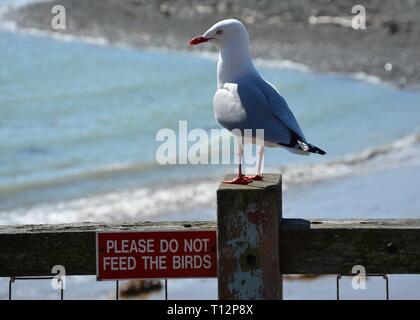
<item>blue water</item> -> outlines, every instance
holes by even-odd
[[[163,52],[60,41],[51,38],[6,32],[0,34],[0,211],[121,190],[140,187],[149,184],[168,184],[179,179],[188,180],[198,176],[222,176],[224,172],[235,170],[230,166],[160,166],[155,163],[155,152],[158,144],[155,140],[156,132],[163,127],[178,129],[178,120],[187,120],[190,129],[197,127],[208,130],[219,127],[214,118],[212,104],[216,83],[216,61],[187,53]],[[420,94],[416,92],[402,91],[386,86],[380,86],[342,76],[323,75],[286,69],[260,67],[262,74],[277,87],[286,98],[300,123],[309,141],[328,151],[328,156],[299,157],[278,149],[268,149],[265,166],[279,167],[283,165],[311,163],[326,161],[388,143],[416,131],[420,122]]]

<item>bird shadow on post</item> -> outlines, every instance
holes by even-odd
[[[221,183],[217,191],[218,261],[218,285],[219,299],[225,300],[230,299],[253,299],[257,300],[268,299],[282,299],[282,276],[280,272],[279,234],[282,217],[282,188],[281,175],[275,174],[264,174],[263,181],[254,181],[247,185],[226,184]],[[226,179],[232,178],[228,175]]]

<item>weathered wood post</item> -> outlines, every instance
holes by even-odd
[[[282,276],[280,272],[279,234],[282,215],[282,189],[281,176],[276,174],[265,174],[263,181],[255,181],[248,185],[221,184],[217,192],[218,258],[218,285],[219,299],[282,299]]]

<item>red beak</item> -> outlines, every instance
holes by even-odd
[[[202,43],[207,42],[209,39],[202,36],[198,36],[200,37],[197,37],[191,40],[189,44],[192,45],[196,45]]]

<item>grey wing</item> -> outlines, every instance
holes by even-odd
[[[290,138],[286,129],[276,117],[272,114],[267,100],[257,87],[248,83],[243,83],[228,83],[224,84],[223,88],[218,89],[214,98],[214,106],[215,116],[217,120],[222,126],[231,131],[236,130],[243,132],[250,129],[254,135],[257,129],[264,129],[264,137],[275,143],[281,141],[288,142]]]
[[[286,127],[292,131],[292,135],[295,135],[306,143],[306,139],[293,113],[289,108],[287,103],[272,84],[262,78],[261,78],[259,83],[259,87],[262,92],[269,102],[272,112]]]

